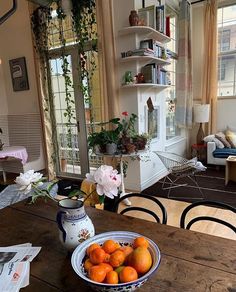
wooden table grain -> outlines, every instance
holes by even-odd
[[[102,232],[120,230],[134,231],[150,238],[157,243],[160,249],[162,257],[161,264],[157,272],[138,290],[147,292],[160,291],[212,291],[236,291],[236,241],[199,233],[126,216],[115,214],[111,212],[89,208],[85,209],[95,225],[95,229],[97,234]],[[21,291],[72,291],[90,291],[90,288],[82,281],[78,277],[73,270],[70,263],[70,256],[60,243],[58,237],[58,228],[55,220],[57,209],[56,203],[52,202],[38,202],[34,205],[28,205],[24,201],[0,210],[0,246],[7,246],[26,242],[30,242],[35,246],[41,246],[42,248],[39,254],[33,261],[30,268],[31,275],[30,280],[30,285]]]

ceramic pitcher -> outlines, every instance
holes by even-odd
[[[67,199],[60,200],[58,204],[60,208],[59,212],[57,214],[57,222],[59,229],[59,238],[62,243],[68,250],[72,250],[85,240],[95,235],[95,231],[94,226],[91,220],[86,213],[84,207],[83,201],[66,198]]]

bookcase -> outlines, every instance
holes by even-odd
[[[139,73],[142,73],[142,69],[151,64],[160,68],[165,67],[167,71],[170,60],[159,55],[154,54],[140,55],[140,42],[150,41],[151,40],[164,48],[166,43],[170,41],[169,37],[151,27],[142,25],[138,26],[129,26],[128,23],[129,10],[138,9],[134,0],[133,6],[128,8],[123,7],[117,4],[115,9],[117,16],[115,23],[117,25],[116,40],[118,75],[120,102],[121,112],[126,111],[130,114],[135,112],[138,116],[138,122],[137,129],[140,134],[145,133],[149,133],[153,137],[150,147],[150,152],[139,160],[129,160],[127,175],[125,182],[126,188],[133,190],[140,191],[149,186],[165,175],[166,171],[159,162],[152,150],[163,150],[165,144],[166,118],[166,89],[170,86],[167,84],[159,84],[153,80],[148,80],[152,82],[143,83],[131,82],[125,84],[123,78],[126,71],[131,71],[133,77]],[[151,99],[155,111],[150,113],[147,101]],[[134,50],[134,56],[129,52]],[[124,4],[126,1],[120,1]]]

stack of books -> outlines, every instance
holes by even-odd
[[[124,58],[132,56],[154,56],[154,50],[147,48],[139,48],[141,49],[136,49],[125,52],[123,52],[121,53],[121,57]]]

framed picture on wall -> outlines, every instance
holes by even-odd
[[[159,138],[160,126],[160,120],[159,122],[160,116],[160,107],[158,106],[154,106],[154,109],[151,111],[150,111],[147,106],[145,111],[146,115],[146,131],[150,136],[153,139],[157,139]]]
[[[29,86],[28,79],[26,64],[25,57],[20,57],[20,58],[9,60],[10,71],[12,80],[13,90],[14,91],[18,91],[29,90]]]

